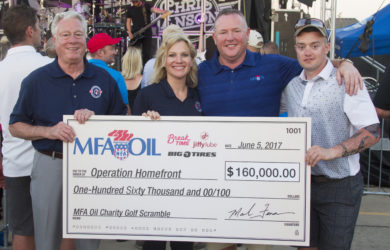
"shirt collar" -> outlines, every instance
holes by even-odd
[[[28,45],[24,45],[22,46],[17,46],[9,49],[7,53],[7,55],[11,55],[16,53],[27,52],[33,52],[37,53],[37,52],[33,46]]]
[[[107,65],[103,60],[97,59],[92,59],[88,60],[88,62],[102,67],[107,67]]]
[[[216,51],[213,58],[211,60],[211,69],[215,74],[223,70],[231,70],[230,68],[224,65],[221,65],[218,59],[220,54],[218,50],[216,50]],[[256,63],[256,53],[250,52],[247,48],[245,58],[242,64],[241,64],[234,69],[236,69],[245,66],[253,67]]]
[[[318,75],[314,77],[311,81],[315,81],[314,82],[320,79],[327,81],[331,75],[332,71],[334,70],[334,66],[333,65],[329,59],[327,59],[327,63],[326,65]],[[302,82],[306,83],[308,81],[306,78],[304,70],[303,69],[301,73],[299,76]]]
[[[161,81],[162,87],[163,89],[166,94],[169,98],[176,98],[176,97],[171,87],[165,78]],[[187,87],[188,89],[187,98],[191,98],[193,97],[195,93],[195,89],[193,88]]]
[[[62,69],[59,65],[58,62],[58,57],[56,57],[54,62],[49,66],[49,74],[54,78],[61,78],[67,76],[68,76]],[[87,78],[92,78],[94,73],[93,72],[93,66],[87,61],[85,57],[83,58],[84,64],[85,66],[84,71],[78,78],[84,77]]]

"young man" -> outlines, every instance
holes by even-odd
[[[31,193],[33,209],[36,249],[43,250],[58,250],[73,249],[75,243],[77,250],[98,250],[99,240],[80,240],[62,239],[62,142],[72,142],[76,136],[72,127],[62,122],[64,114],[74,114],[75,119],[82,124],[93,115],[124,115],[127,111],[121,97],[116,83],[106,71],[87,62],[84,58],[86,47],[86,37],[87,25],[85,19],[80,14],[73,11],[67,11],[56,15],[52,23],[52,31],[57,57],[55,61],[36,70],[23,80],[18,100],[10,117],[10,123],[9,130],[13,136],[32,141],[35,152],[31,180]]]
[[[30,192],[31,173],[34,151],[30,141],[14,137],[10,133],[8,129],[9,118],[13,108],[17,100],[23,79],[34,70],[51,62],[53,60],[36,52],[36,48],[41,45],[41,32],[36,10],[30,7],[23,5],[17,5],[8,10],[2,20],[4,31],[12,46],[8,51],[7,56],[0,63],[0,74],[2,79],[0,82],[0,122],[2,126],[4,139],[3,144],[3,169],[7,191],[6,203],[10,229],[13,233],[13,249],[18,250],[23,250],[34,249],[34,230],[32,208]]]
[[[283,92],[282,107],[286,106],[290,117],[312,117],[312,146],[307,152],[305,158],[306,163],[312,167],[310,245],[311,249],[350,249],[363,191],[363,179],[360,173],[359,153],[373,145],[379,140],[379,122],[373,105],[366,89],[361,90],[354,96],[345,95],[345,85],[338,85],[336,78],[336,71],[327,56],[330,48],[327,38],[327,31],[322,21],[318,19],[300,19],[296,25],[295,37],[296,41],[295,48],[298,60],[303,69],[300,75],[291,80]]]
[[[114,45],[120,42],[121,38],[113,38],[105,33],[98,33],[91,38],[87,43],[88,49],[93,59],[89,60],[89,63],[93,64],[97,66],[106,70],[117,83],[119,89],[124,103],[128,107],[128,112],[130,115],[130,110],[128,98],[128,94],[126,85],[125,80],[121,73],[118,71],[107,66],[115,61],[115,55],[118,54]]]

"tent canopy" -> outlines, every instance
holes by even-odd
[[[358,23],[338,29],[336,29],[335,54],[341,57],[346,57],[346,56],[357,41],[358,41],[355,47],[349,57],[369,56],[373,56],[373,46],[375,55],[379,55],[390,54],[390,4],[383,8],[375,14]],[[359,36],[363,33],[367,22],[371,20],[374,17],[373,31],[370,37],[370,43],[369,50],[365,53],[361,52],[358,48],[360,44]]]

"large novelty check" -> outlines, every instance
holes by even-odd
[[[151,121],[143,117],[95,116],[81,126],[72,116],[64,116],[64,122],[72,126],[77,136],[73,143],[64,144],[63,177],[63,237],[80,238],[168,240],[173,241],[216,242],[291,245],[307,245],[309,240],[310,186],[310,169],[304,162],[305,151],[310,147],[311,129],[310,118],[242,118],[220,117],[164,117],[159,121]]]

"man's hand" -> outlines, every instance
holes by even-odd
[[[60,140],[64,142],[73,142],[76,135],[72,127],[68,125],[61,121],[62,122],[58,122],[56,125],[47,128],[47,133],[45,137],[52,140]]]
[[[306,153],[305,160],[307,164],[313,167],[321,160],[325,160],[326,161],[331,160],[336,158],[336,153],[338,153],[332,148],[327,149],[316,145],[313,145]]]
[[[134,35],[133,36],[132,32],[128,32],[129,38],[132,39],[133,39]]]
[[[94,111],[93,111],[86,109],[79,109],[81,110],[76,110],[74,114],[74,117],[80,124],[84,124],[91,116],[95,114]]]
[[[359,72],[356,68],[352,63],[346,61],[342,61],[339,66],[337,72],[337,80],[340,86],[342,83],[342,78],[344,78],[346,93],[350,95],[350,96],[355,95],[356,95],[359,88],[363,90],[363,81],[361,76]]]

